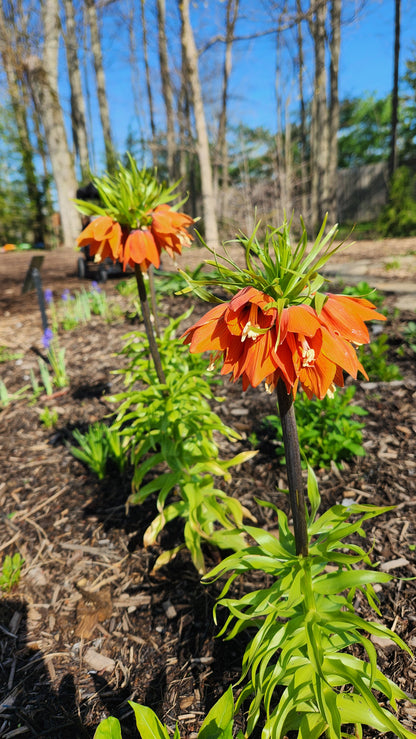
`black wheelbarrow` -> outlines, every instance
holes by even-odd
[[[89,245],[80,248],[81,255],[78,257],[77,266],[77,274],[80,279],[95,279],[99,282],[106,282],[109,276],[118,275],[123,275],[122,265],[119,262],[113,263],[112,259],[107,258],[100,262],[94,262],[94,256],[90,254]]]

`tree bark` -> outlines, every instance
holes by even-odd
[[[302,12],[301,0],[296,0],[296,6],[297,20],[296,24],[297,36],[298,60],[298,78],[299,98],[300,140],[299,144],[300,156],[301,188],[301,211],[304,219],[307,219],[308,211],[308,183],[307,148],[306,144],[307,138],[306,115],[306,109],[304,93],[304,52],[303,47],[302,20],[303,10]]]
[[[145,68],[146,81],[147,97],[148,95],[149,112],[152,141],[154,146],[156,143],[156,131],[154,115],[154,110],[152,90],[150,78],[150,70],[148,58],[147,35],[145,13],[145,0],[141,0],[141,13],[142,29],[143,49],[143,53]]]
[[[60,27],[59,19],[58,0],[45,0],[41,7],[44,30],[44,40],[43,59],[32,55],[26,59],[25,64],[31,85],[34,99],[43,124],[46,139],[55,183],[57,191],[64,245],[73,248],[81,226],[80,218],[71,200],[75,196],[77,185],[72,158],[69,151],[62,110],[59,100],[58,89],[58,51]]]
[[[6,22],[2,5],[0,5],[0,55],[6,75],[8,90],[13,111],[22,159],[22,165],[28,198],[31,204],[33,216],[33,229],[34,241],[44,243],[46,239],[46,229],[45,216],[43,210],[42,193],[39,187],[34,164],[33,149],[30,138],[27,116],[28,111],[22,87],[22,80],[18,79],[17,66],[21,67],[21,61],[16,35],[10,21]],[[12,56],[10,38],[12,33],[14,37],[13,40],[14,54],[19,54],[19,60]]]
[[[157,0],[158,26],[158,35],[159,57],[162,85],[162,93],[165,107],[166,117],[167,157],[167,165],[169,180],[175,179],[174,165],[175,143],[174,109],[173,104],[173,94],[170,74],[166,36],[166,13],[165,0]]]
[[[234,31],[239,9],[239,0],[227,0],[226,21],[225,47],[222,82],[221,109],[219,120],[217,140],[217,159],[215,163],[213,181],[214,179],[214,186],[215,196],[218,203],[218,193],[220,189],[220,172],[221,174],[221,188],[222,192],[219,201],[219,215],[222,220],[224,213],[224,209],[226,201],[226,194],[228,187],[228,150],[226,136],[228,93],[229,80],[232,68],[232,47],[234,36]]]
[[[187,66],[193,106],[197,139],[197,151],[200,168],[203,220],[206,242],[212,248],[218,247],[219,242],[211,161],[207,128],[198,68],[198,56],[189,14],[189,0],[179,0],[179,6],[181,18],[181,39]]]
[[[314,15],[310,22],[311,33],[314,45],[314,91],[312,103],[311,142],[311,193],[312,227],[316,229],[323,219],[328,201],[328,126],[326,86],[325,46],[326,36],[325,26],[326,14],[326,3],[322,2],[316,5]]]
[[[96,81],[97,94],[101,123],[103,132],[107,171],[113,172],[116,162],[116,155],[112,136],[109,111],[108,102],[102,56],[101,42],[99,33],[97,13],[95,4],[95,0],[85,0],[85,4],[87,9],[87,15],[90,32],[91,45]]]
[[[81,174],[81,180],[85,181],[88,178],[90,169],[89,163],[88,142],[86,122],[86,111],[84,97],[82,89],[81,76],[77,50],[78,48],[78,42],[76,34],[74,7],[72,0],[63,0],[63,4],[66,20],[65,46],[67,59],[68,74],[71,92],[71,114],[72,130],[75,150],[79,165]]]
[[[332,0],[331,11],[330,67],[330,97],[328,113],[329,122],[328,127],[328,137],[329,141],[328,150],[328,203],[327,208],[329,216],[329,222],[334,224],[337,220],[337,183],[338,161],[338,140],[339,118],[339,94],[338,87],[339,67],[340,41],[341,33],[340,29],[341,19],[341,0]]]
[[[400,39],[400,33],[401,23],[400,19],[401,13],[401,0],[395,0],[395,28],[394,51],[394,68],[393,81],[392,98],[391,131],[390,153],[389,162],[389,180],[393,176],[394,172],[397,167],[397,134],[398,112],[398,96],[399,74]]]

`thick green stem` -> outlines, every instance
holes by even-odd
[[[166,380],[162,366],[161,360],[155,338],[149,306],[147,298],[147,295],[142,273],[138,264],[135,264],[135,274],[142,311],[143,320],[145,325],[146,334],[148,339],[150,352],[153,360],[157,376],[161,384],[166,384]]]
[[[277,385],[278,406],[281,420],[288,478],[289,496],[294,525],[294,531],[296,546],[296,553],[307,557],[308,553],[308,545],[306,511],[299,442],[292,393],[288,394],[284,382],[280,379]]]
[[[148,270],[148,274],[150,290],[151,303],[153,319],[153,324],[155,332],[157,337],[160,338],[160,329],[158,319],[157,306],[155,286],[154,275],[154,270],[152,265],[150,265]]]

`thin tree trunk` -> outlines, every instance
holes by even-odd
[[[398,96],[399,74],[400,36],[401,23],[400,19],[401,11],[401,0],[395,0],[395,28],[394,51],[394,71],[393,80],[392,101],[391,124],[391,139],[390,146],[389,169],[389,178],[391,178],[397,166],[397,134],[398,112]]]
[[[326,10],[326,3],[317,3],[313,19],[310,22],[311,32],[314,44],[314,91],[312,105],[311,138],[311,204],[313,229],[322,221],[328,200],[328,124],[326,92],[325,42],[326,38],[325,28]]]
[[[189,0],[179,0],[179,6],[181,17],[181,39],[184,51],[189,77],[194,113],[197,138],[197,151],[200,167],[202,198],[202,207],[206,242],[212,248],[218,247],[219,242],[212,172],[208,135],[198,68],[198,54],[190,21],[189,8]]]
[[[143,102],[141,92],[139,67],[137,59],[137,33],[136,10],[136,0],[131,0],[128,12],[127,20],[129,41],[129,63],[133,96],[133,103],[139,131],[139,136],[143,141]]]
[[[75,150],[78,160],[81,173],[81,179],[86,180],[89,174],[89,164],[88,143],[86,123],[86,113],[84,97],[82,89],[81,76],[77,50],[78,48],[78,42],[76,34],[74,7],[72,0],[63,0],[63,3],[66,20],[65,49],[66,49],[68,73],[71,91],[71,117],[73,137]]]
[[[307,156],[307,148],[306,143],[307,137],[306,130],[306,110],[304,94],[304,61],[303,40],[301,19],[303,14],[301,0],[296,0],[297,25],[298,71],[299,105],[300,105],[300,141],[299,145],[300,155],[301,187],[301,212],[306,220],[308,212],[308,179]]]
[[[72,158],[69,151],[63,117],[62,109],[60,105],[58,91],[58,51],[60,27],[59,20],[58,0],[44,0],[42,7],[42,15],[44,30],[44,39],[43,60],[34,56],[28,57],[25,63],[32,89],[35,102],[43,124],[57,192],[61,221],[64,245],[73,248],[80,229],[80,218],[71,200],[75,195],[77,186]]]
[[[145,68],[146,84],[148,101],[151,132],[153,145],[156,146],[156,131],[154,115],[154,111],[152,91],[150,76],[150,70],[148,58],[147,33],[146,29],[145,6],[145,0],[141,0],[141,13],[142,29],[143,49],[143,53]],[[153,150],[153,156],[155,155],[154,148]]]
[[[328,204],[327,208],[329,215],[329,222],[334,224],[337,220],[337,182],[338,160],[338,140],[339,118],[339,96],[338,85],[339,69],[341,9],[341,0],[332,0],[331,13],[330,67],[330,97],[328,113],[329,120],[328,129],[328,134],[329,142],[328,149],[329,153],[328,158]]]
[[[25,102],[22,84],[17,75],[16,67],[21,65],[20,60],[13,65],[13,58],[10,52],[11,47],[10,36],[15,31],[10,22],[6,23],[2,4],[0,10],[0,53],[6,76],[9,94],[14,116],[22,161],[22,165],[28,198],[31,205],[33,216],[33,232],[35,242],[44,242],[46,235],[45,217],[43,212],[42,193],[39,187],[34,164],[33,149],[30,138],[27,116],[28,107]],[[15,39],[14,50],[17,55],[17,40]]]
[[[111,173],[116,163],[116,156],[112,136],[109,111],[108,102],[102,56],[101,44],[99,32],[95,0],[85,0],[87,11],[88,23],[90,31],[91,45],[96,81],[97,95],[101,122],[104,140],[107,170]]]
[[[235,25],[237,20],[239,7],[239,0],[227,0],[226,19],[225,49],[222,82],[221,109],[219,120],[217,142],[217,158],[214,169],[214,188],[216,200],[218,203],[218,194],[220,187],[220,172],[222,175],[221,188],[222,192],[219,201],[219,215],[222,220],[226,201],[226,195],[228,187],[228,150],[226,136],[228,93],[229,80],[232,68],[232,46],[233,42]]]
[[[167,157],[167,168],[170,181],[175,178],[174,167],[175,141],[174,113],[173,102],[173,94],[170,74],[166,36],[166,13],[165,0],[157,0],[159,57],[162,85],[162,92],[166,114]]]

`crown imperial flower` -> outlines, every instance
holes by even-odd
[[[76,199],[75,203],[81,212],[94,218],[78,237],[76,244],[80,247],[88,246],[90,253],[98,262],[107,258],[120,262],[125,270],[128,265],[132,267],[139,264],[141,271],[146,271],[151,264],[159,268],[161,251],[165,250],[172,258],[176,254],[181,254],[182,246],[190,246],[193,238],[188,230],[194,222],[193,218],[174,209],[167,202],[175,197],[173,191],[177,185],[170,187],[158,183],[155,176],[145,170],[139,171],[133,159],[129,157],[130,169],[125,168],[119,163],[116,176],[105,175],[100,178],[92,178],[103,205]]]
[[[293,254],[289,245],[288,230],[284,227],[282,232],[269,232],[263,248],[254,239],[254,234],[246,245],[247,270],[242,270],[233,263],[234,271],[213,261],[220,274],[212,283],[231,290],[244,284],[229,301],[216,306],[181,336],[192,352],[212,351],[210,368],[222,358],[221,375],[231,373],[234,382],[241,377],[244,391],[250,386],[257,387],[264,379],[267,392],[272,392],[281,378],[288,392],[295,396],[299,383],[309,398],[315,395],[321,399],[327,394],[332,395],[336,386],[344,386],[344,371],[356,379],[358,371],[368,378],[356,355],[355,346],[369,342],[369,334],[365,322],[372,319],[385,320],[385,316],[377,313],[373,304],[366,299],[318,292],[324,280],[316,271],[336,249],[322,253],[320,238],[306,257],[306,233]],[[277,233],[282,237],[277,246],[273,238]],[[193,282],[192,286],[198,293],[199,285]],[[263,265],[263,271],[257,268],[258,261]],[[270,255],[272,246],[275,257],[274,261]],[[253,264],[253,256],[257,260],[256,269]]]

